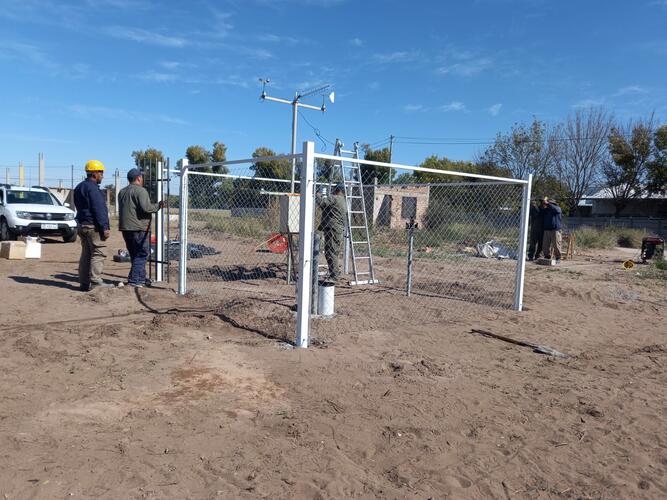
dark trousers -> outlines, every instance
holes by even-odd
[[[542,255],[543,239],[543,232],[531,232],[529,236],[529,245],[527,253],[528,260],[538,259],[541,253]]]
[[[134,284],[145,284],[146,280],[146,264],[149,253],[149,233],[142,231],[122,231],[123,237],[125,241],[128,252],[131,258],[131,268],[128,277],[128,282]]]

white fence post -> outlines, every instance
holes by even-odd
[[[187,285],[186,281],[187,273],[188,243],[187,238],[188,197],[188,172],[187,165],[181,166],[179,193],[179,239],[180,243],[179,250],[179,278],[178,291],[179,295],[185,295],[187,289]]]
[[[163,210],[160,210],[155,213],[155,232],[156,236],[155,255],[156,264],[155,281],[158,282],[162,282],[164,278],[164,268],[163,264],[164,260],[164,241]],[[157,181],[156,188],[157,186],[157,203],[163,202],[164,197],[162,180],[163,178],[163,169],[162,162],[158,160],[156,167],[156,171],[155,173]]]
[[[523,305],[523,298],[526,260],[526,252],[529,224],[530,202],[533,175],[529,173],[527,181],[523,188],[522,207],[521,212],[520,231],[519,250],[517,258],[517,264],[515,290],[514,309],[521,312]]]
[[[310,311],[312,287],[311,273],[312,269],[314,198],[314,142],[304,142],[301,173],[300,180],[299,247],[299,258],[297,302],[296,347],[308,348],[310,321]]]

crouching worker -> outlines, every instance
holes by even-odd
[[[133,168],[128,172],[127,177],[129,184],[119,192],[118,198],[119,208],[119,228],[122,233],[131,261],[131,267],[128,277],[128,285],[141,288],[149,283],[146,276],[146,263],[148,258],[150,245],[149,236],[151,216],[164,206],[162,202],[155,204],[151,202],[148,192],[143,186],[143,174],[139,169]]]
[[[344,185],[338,184],[334,188],[331,196],[325,198],[320,194],[317,195],[317,204],[321,210],[321,220],[318,229],[323,233],[324,241],[324,251],[329,273],[328,279],[332,281],[337,281],[341,279],[339,260],[339,255],[343,244],[347,211],[347,206],[344,194]]]

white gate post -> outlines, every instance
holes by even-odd
[[[164,260],[164,239],[163,210],[160,210],[155,213],[155,225],[156,243],[155,247],[156,261],[156,265],[155,282],[162,282],[164,278],[163,272],[164,268],[163,264]],[[157,179],[157,201],[158,203],[163,201],[163,182],[162,161],[157,161],[156,170],[155,174]]]
[[[187,232],[187,227],[188,205],[189,201],[188,196],[188,172],[187,165],[182,165],[180,172],[179,199],[179,274],[178,295],[185,295],[187,290],[186,286],[188,249]]]
[[[300,183],[299,243],[299,262],[297,296],[296,347],[308,348],[309,340],[310,312],[312,285],[312,268],[314,204],[314,142],[304,142]]]
[[[519,249],[517,257],[517,263],[515,289],[514,306],[514,310],[521,311],[523,307],[523,298],[526,260],[526,252],[529,224],[530,202],[533,175],[529,173],[527,182],[523,187],[523,191],[521,215],[520,230]]]

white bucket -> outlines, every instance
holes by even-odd
[[[25,254],[26,259],[41,259],[41,243],[38,242],[38,238],[29,236],[25,238],[26,248],[26,256]]]
[[[334,306],[335,284],[328,282],[320,282],[318,292],[318,314],[321,316],[330,316],[334,315]]]

